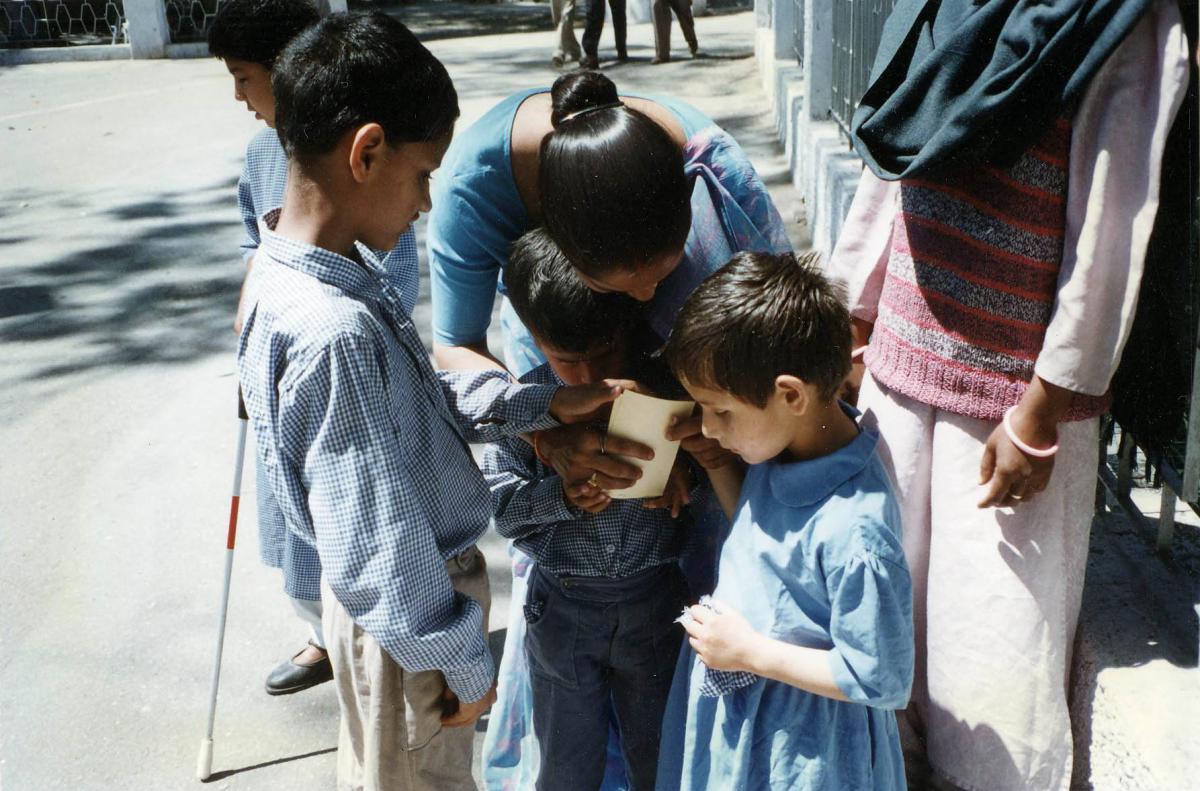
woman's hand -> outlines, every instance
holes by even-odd
[[[689,636],[689,643],[706,666],[714,670],[733,671],[752,671],[750,660],[763,638],[745,619],[742,615],[719,601],[712,600],[712,609],[701,605],[694,605],[689,608],[692,619],[683,624]]]
[[[620,455],[649,460],[653,458],[653,450],[639,443],[616,437],[606,437],[604,431],[584,424],[576,424],[538,432],[537,441],[538,450],[565,482],[589,482],[596,488],[607,490],[628,488],[642,476],[641,469],[616,457]]]
[[[1042,459],[1027,456],[1009,440],[1003,425],[998,425],[989,437],[983,453],[980,474],[980,485],[987,485],[987,491],[979,504],[979,508],[996,507],[1012,507],[1028,501],[1046,488],[1053,469],[1054,461],[1053,457]]]
[[[708,470],[721,468],[733,461],[736,457],[733,453],[721,447],[718,442],[704,437],[702,433],[702,417],[698,414],[681,420],[673,418],[666,434],[668,440],[679,440],[681,449],[687,452],[704,468]]]
[[[670,508],[672,518],[678,518],[684,506],[690,503],[690,496],[689,492],[693,484],[691,472],[685,463],[677,456],[662,497],[643,500],[643,507],[650,509]]]
[[[986,443],[980,466],[980,484],[988,487],[977,507],[1013,507],[1028,501],[1046,488],[1054,468],[1054,457],[1034,457],[1023,452],[1011,441],[1003,422],[993,430]],[[1047,383],[1036,375],[1009,419],[1013,433],[1024,443],[1034,448],[1049,448],[1057,444],[1057,425],[1073,398],[1072,392]]]
[[[852,361],[850,372],[841,385],[836,397],[852,406],[857,406],[858,397],[866,370],[866,366],[860,357]]]
[[[866,369],[861,352],[868,345],[873,329],[873,323],[852,316],[851,322],[852,350],[859,350],[858,356],[852,355],[850,372],[842,384],[837,394],[838,398],[853,406],[857,406],[857,401]]]

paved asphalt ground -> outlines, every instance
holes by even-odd
[[[215,60],[38,65],[0,69],[0,689],[0,787],[5,791],[196,788],[195,760],[205,720],[235,432],[232,314],[241,273],[235,187],[246,140],[257,130],[253,117],[233,102],[231,81]],[[253,474],[245,482],[217,724],[214,789],[332,789],[337,712],[331,687],[273,699],[261,690],[268,669],[301,647],[305,635],[281,591],[279,575],[257,561]],[[695,103],[738,137],[768,180],[788,221],[798,210],[752,57],[754,14],[724,12],[697,22],[705,59],[651,67],[651,26],[630,25],[631,63],[603,65],[623,89],[674,93]],[[512,90],[552,82],[548,6],[505,6],[502,17],[480,19],[479,6],[438,16],[419,4],[396,11],[435,38],[430,47],[448,65],[460,92],[464,126]],[[502,541],[492,536],[485,543],[494,582],[493,641],[499,646],[508,605],[508,570]],[[427,338],[429,301],[424,294],[414,317]],[[607,29],[601,46],[611,55],[611,34]],[[484,35],[497,29],[537,31]],[[798,242],[805,229],[790,223]]]

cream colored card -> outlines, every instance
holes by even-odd
[[[615,499],[655,498],[663,494],[679,448],[679,441],[668,441],[665,436],[672,417],[687,418],[692,412],[695,404],[690,401],[675,401],[656,398],[625,390],[614,402],[608,428],[608,435],[633,440],[650,447],[656,456],[650,461],[623,456],[619,458],[640,468],[644,474],[632,487],[608,492]]]

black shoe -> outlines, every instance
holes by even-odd
[[[265,685],[266,692],[271,695],[283,695],[298,692],[331,680],[333,676],[331,663],[326,653],[324,658],[310,665],[295,664],[295,657],[278,665],[268,676]]]
[[[597,57],[586,55],[579,60],[579,68],[585,70],[595,70],[599,69],[599,62]]]
[[[617,60],[620,62],[627,62],[629,58],[627,50],[623,48],[619,48],[617,51]]]

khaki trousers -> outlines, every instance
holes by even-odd
[[[324,630],[341,712],[338,749],[337,788],[341,791],[453,791],[477,789],[472,774],[474,727],[441,728],[441,697],[446,682],[440,671],[409,672],[403,669],[355,622],[323,581]],[[482,606],[485,637],[490,599],[485,559],[474,546],[446,562],[454,589],[476,600]]]
[[[554,54],[566,60],[579,60],[581,56],[581,49],[574,30],[574,18],[576,6],[576,0],[551,0],[552,22],[556,29],[557,37],[557,42]]]

